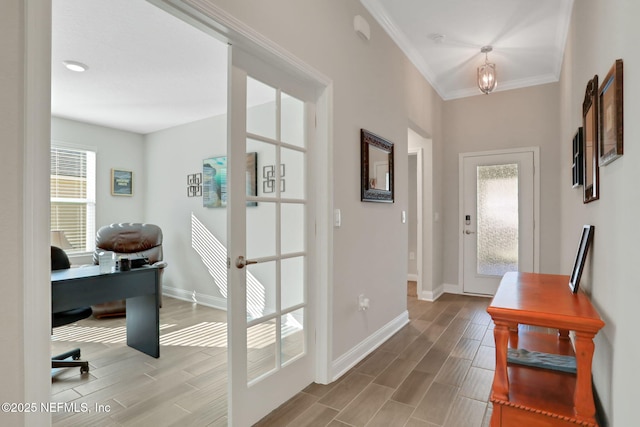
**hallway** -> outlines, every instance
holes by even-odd
[[[256,424],[261,427],[304,426],[321,426],[338,427],[342,426],[471,427],[484,427],[490,424],[491,406],[488,402],[493,376],[495,354],[491,319],[485,310],[491,299],[445,294],[435,302],[419,301],[409,286],[408,307],[411,322],[336,382],[329,385],[311,385]]]

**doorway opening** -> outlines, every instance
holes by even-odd
[[[433,235],[434,222],[439,220],[433,210],[433,189],[432,140],[416,127],[410,127],[408,131],[409,182],[409,222],[408,273],[407,281],[415,281],[417,298],[434,302],[443,292],[442,286],[434,286],[434,270]],[[415,260],[411,259],[411,252],[414,253]],[[415,175],[412,168],[415,163]],[[411,199],[415,194],[415,202]],[[412,212],[415,205],[415,212]]]

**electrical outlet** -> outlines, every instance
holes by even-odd
[[[411,260],[415,260],[415,252],[409,252],[409,259]]]
[[[360,294],[358,297],[358,310],[360,311],[364,311],[368,309],[370,300],[363,295],[365,294]]]

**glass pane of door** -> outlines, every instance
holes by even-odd
[[[477,232],[477,274],[501,276],[508,271],[518,271],[518,217],[519,213],[518,204],[518,164],[480,166],[477,167],[477,213],[478,217]]]
[[[247,268],[247,350],[248,354],[247,379],[250,384],[278,371],[288,362],[304,354],[305,344],[306,269],[306,145],[304,131],[304,102],[275,88],[248,77],[247,82],[247,125],[246,154],[255,158],[258,179],[256,194],[247,194],[246,223],[246,244],[247,258],[258,263]]]
[[[314,108],[315,88],[307,82],[299,80],[297,74],[289,74],[243,52],[236,47],[231,47],[229,134],[227,144],[230,162],[228,187],[229,271],[229,379],[229,422],[235,425],[251,425],[283,401],[291,397],[313,381],[315,364],[313,359],[314,343],[309,340],[308,330],[313,327],[308,289],[310,254],[308,249],[313,241],[309,218],[308,163],[310,146],[307,133]]]

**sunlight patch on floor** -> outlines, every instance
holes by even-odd
[[[160,340],[160,345],[167,346],[215,347],[227,348],[227,323],[219,322],[202,322],[197,324],[161,335]],[[74,325],[68,325],[56,328],[51,340],[58,341],[86,342],[116,344],[126,342],[126,325],[112,328],[102,327],[90,327]],[[261,349],[273,344],[275,340],[275,333],[274,324],[268,322],[256,325],[248,329],[247,336],[248,348]],[[302,328],[295,324],[291,326],[285,326],[282,331],[283,338],[298,331]],[[160,324],[160,330],[171,328],[174,324]]]

